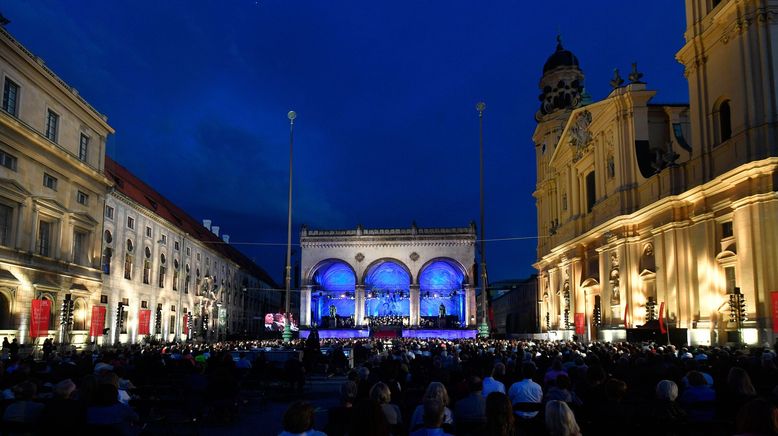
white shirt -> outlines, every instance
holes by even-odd
[[[543,398],[543,392],[541,386],[530,379],[526,379],[515,383],[510,387],[508,395],[510,398],[512,404],[521,403],[541,403]],[[523,418],[534,418],[539,412],[529,412],[515,411],[516,415]]]
[[[482,394],[485,399],[490,393],[494,392],[498,392],[505,393],[505,387],[503,383],[490,376],[483,379],[483,387]]]

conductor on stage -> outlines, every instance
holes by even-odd
[[[336,314],[337,310],[335,305],[331,304],[329,308],[330,318],[330,323],[332,327],[337,327],[337,321]]]

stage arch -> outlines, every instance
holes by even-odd
[[[466,302],[465,293],[466,277],[463,266],[451,258],[437,258],[429,261],[422,268],[418,277],[420,293],[419,312],[421,322],[437,324],[444,324],[448,327],[453,327],[452,323],[458,325],[465,323],[465,306]]]
[[[406,265],[396,259],[384,258],[371,263],[366,270],[363,279],[365,291],[365,315],[367,319],[390,316],[399,317],[410,317],[410,286],[413,280],[411,274]]]
[[[312,293],[311,298],[312,321],[317,325],[329,327],[344,326],[353,326],[356,310],[355,290],[356,284],[356,275],[352,267],[344,261],[339,259],[325,259],[310,270],[309,278],[310,288]]]

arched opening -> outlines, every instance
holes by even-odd
[[[77,299],[74,304],[73,323],[73,330],[87,330],[87,311],[86,304],[83,299]]]
[[[365,315],[370,325],[378,327],[388,325],[407,325],[410,321],[410,293],[411,275],[404,265],[394,259],[383,259],[373,263],[365,273],[365,289],[366,293],[365,310]]]
[[[465,276],[456,262],[450,259],[436,259],[427,264],[422,270],[419,276],[420,294],[419,309],[420,325],[444,328],[450,328],[465,324],[465,305],[466,301],[464,289]]]
[[[13,329],[13,324],[10,299],[8,297],[5,293],[0,293],[0,329],[4,330],[8,330]]]
[[[356,307],[355,296],[356,275],[351,266],[342,260],[331,259],[322,262],[313,269],[311,277],[312,290],[311,307],[311,322],[324,328],[353,327]]]

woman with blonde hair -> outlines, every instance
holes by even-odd
[[[547,403],[545,409],[545,423],[550,436],[581,436],[580,429],[575,419],[573,412],[566,403],[556,400],[552,400]]]
[[[386,418],[387,422],[390,426],[402,424],[402,415],[398,406],[394,404],[390,404],[391,400],[391,392],[388,386],[382,382],[378,382],[370,389],[369,398],[379,404]]]
[[[422,399],[422,405],[417,406],[413,413],[410,425],[411,425],[411,431],[420,428],[424,423],[424,410],[423,403],[428,400],[438,400],[445,406],[444,410],[443,425],[453,426],[454,423],[452,411],[448,407],[450,400],[445,386],[439,382],[431,382],[428,386]]]

